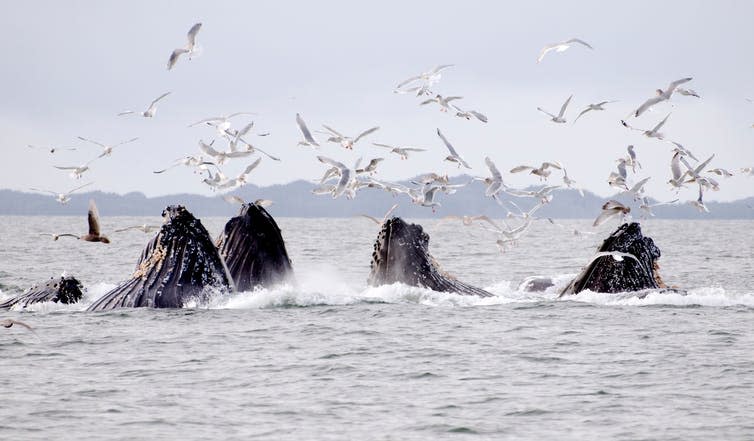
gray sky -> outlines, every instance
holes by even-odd
[[[0,19],[0,40],[4,61],[0,74],[0,145],[6,157],[0,187],[24,190],[32,186],[64,191],[91,180],[93,189],[123,193],[139,191],[151,196],[180,192],[211,193],[189,169],[179,168],[159,176],[151,173],[183,155],[198,153],[197,140],[212,140],[213,130],[185,126],[202,118],[239,111],[257,111],[256,128],[272,135],[255,139],[258,146],[282,158],[282,163],[264,159],[249,181],[265,185],[319,177],[326,168],[314,159],[320,153],[351,164],[358,158],[386,157],[377,177],[393,180],[431,171],[458,173],[456,166],[441,160],[448,154],[434,131],[439,127],[473,167],[472,174],[487,175],[484,159],[488,154],[504,172],[506,183],[522,186],[539,182],[532,176],[511,175],[506,171],[518,165],[559,159],[578,183],[602,196],[614,193],[605,180],[628,144],[634,144],[644,167],[635,179],[650,176],[649,195],[661,200],[675,197],[668,184],[671,146],[621,128],[618,121],[670,81],[692,75],[690,86],[703,98],[677,96],[633,122],[649,128],[673,110],[664,130],[668,138],[686,145],[701,159],[717,154],[712,165],[732,169],[754,165],[754,105],[744,98],[754,98],[754,60],[746,50],[754,46],[754,2],[651,1],[617,2],[457,2],[354,1],[286,2],[7,1]],[[460,105],[486,113],[490,124],[456,118],[439,112],[436,106],[419,107],[417,98],[391,93],[392,87],[404,78],[444,63],[453,63],[435,89],[443,95],[463,95]],[[301,137],[295,123],[295,112],[300,112],[312,130],[324,123],[351,135],[377,124],[383,128],[349,152],[334,144],[324,145],[318,153],[295,145]],[[111,157],[96,161],[78,184],[52,165],[78,165],[97,155],[99,150],[76,139],[77,135],[112,144],[138,135],[141,141],[118,148]],[[576,125],[552,123],[536,109],[537,105],[556,112],[571,93],[570,121],[590,102],[620,100],[605,111],[587,113]],[[183,58],[171,72],[165,68],[171,50],[185,44],[186,32],[195,21],[204,23],[198,38],[203,53],[190,62]],[[718,178],[722,190],[704,196],[708,199],[731,200],[754,195],[754,177]],[[540,65],[534,63],[543,45],[572,37],[579,37],[594,45],[594,52],[577,47],[562,53],[550,53]],[[404,162],[371,145],[372,141],[390,144],[413,144],[431,149]],[[153,98],[168,90],[174,92],[161,103],[155,119],[114,116],[124,109],[143,110]],[[26,144],[79,146],[77,151],[51,154],[26,148]],[[236,174],[248,161],[227,165],[227,174]],[[696,199],[694,188],[682,191],[681,199]],[[559,172],[550,179],[560,184]]]

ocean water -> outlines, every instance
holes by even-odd
[[[590,221],[537,222],[516,247],[501,254],[491,233],[457,223],[419,220],[431,236],[430,249],[444,269],[462,280],[489,289],[496,297],[481,299],[398,285],[370,288],[365,285],[377,226],[363,219],[278,219],[296,272],[295,284],[214,299],[211,304],[178,310],[123,310],[101,313],[83,312],[87,305],[130,275],[142,248],[152,235],[139,232],[111,233],[112,245],[94,244],[39,236],[39,232],[83,232],[86,220],[72,217],[0,217],[0,300],[63,272],[78,277],[88,289],[81,305],[40,304],[28,310],[0,312],[0,318],[19,319],[35,327],[36,335],[17,326],[0,329],[1,377],[0,433],[6,439],[268,439],[273,440],[606,439],[663,439],[692,440],[754,439],[754,238],[752,221],[646,221],[642,228],[662,249],[661,273],[666,283],[688,289],[688,294],[652,294],[641,300],[634,296],[587,293],[559,300],[555,289],[540,294],[517,291],[519,281],[531,275],[553,276],[563,287],[616,225],[610,224],[583,238],[571,234],[574,227],[588,232]],[[159,217],[102,219],[103,232],[145,223],[160,223]],[[203,222],[215,238],[227,219],[207,218]]]

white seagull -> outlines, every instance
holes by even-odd
[[[441,132],[438,127],[437,133],[446,146],[450,153],[450,155],[445,158],[446,161],[453,162],[457,162],[459,169],[462,164],[466,169],[471,169],[467,162],[461,157],[458,154],[452,145],[448,141]]]
[[[318,147],[319,143],[315,140],[305,123],[303,119],[298,112],[296,115],[296,121],[298,126],[304,137],[304,140],[298,142],[298,145],[303,146],[307,146]]]
[[[184,47],[175,49],[171,54],[167,65],[167,69],[171,70],[177,62],[179,58],[183,54],[188,54],[189,58],[193,54],[197,47],[196,44],[196,37],[203,23],[195,23],[190,29],[187,34],[188,43]]]
[[[65,193],[58,193],[53,191],[47,190],[43,190],[34,188],[30,188],[30,190],[41,192],[49,193],[56,196],[56,200],[61,204],[66,204],[71,200],[70,195],[76,191],[88,186],[92,184],[92,182],[85,184],[75,188]]]
[[[571,47],[575,43],[580,44],[590,49],[594,49],[591,45],[580,39],[576,38],[573,38],[565,41],[547,45],[542,49],[536,63],[540,63],[548,52],[554,50],[557,52],[561,52],[565,51]]]
[[[390,149],[390,153],[395,153],[400,156],[401,159],[404,160],[408,159],[409,152],[419,152],[426,151],[426,149],[414,147],[406,146],[408,147],[397,147],[389,145],[378,143],[371,143],[375,146]]]
[[[157,109],[156,104],[162,99],[171,94],[171,92],[166,92],[161,95],[157,98],[153,100],[145,111],[137,113],[143,117],[148,118],[154,117]],[[122,116],[131,114],[135,114],[137,112],[130,110],[121,112],[116,115],[118,116]]]
[[[566,119],[564,118],[564,114],[567,107],[569,103],[572,98],[572,94],[564,103],[561,107],[559,114],[557,116],[552,114],[540,107],[537,107],[537,110],[551,117],[551,121],[558,123],[565,123]]]
[[[656,91],[656,96],[651,98],[647,100],[633,113],[635,117],[638,117],[648,109],[657,104],[663,101],[669,100],[674,92],[678,86],[692,80],[691,76],[682,79],[671,82],[668,86],[666,90],[658,89]]]
[[[100,158],[111,155],[114,148],[119,146],[133,142],[138,140],[138,137],[134,138],[112,145],[108,145],[79,136],[78,139],[91,143],[98,146],[102,147],[103,149],[102,153],[97,157]]]
[[[424,83],[424,87],[428,88],[440,80],[441,76],[440,72],[445,69],[454,66],[453,64],[447,64],[443,65],[439,65],[428,71],[415,76],[413,76],[401,82],[396,86],[396,90],[399,90],[405,86],[417,81]]]
[[[344,148],[352,150],[354,145],[361,139],[366,136],[378,130],[381,127],[377,126],[373,127],[364,131],[354,138],[347,136],[343,135],[334,129],[328,126],[323,124],[323,127],[330,133],[326,133],[329,137],[327,141],[329,142],[338,143]]]
[[[595,104],[589,104],[587,108],[581,112],[579,114],[573,122],[574,125],[577,120],[581,117],[581,116],[590,111],[603,111],[605,110],[604,105],[612,103],[614,103],[617,101],[603,101]]]

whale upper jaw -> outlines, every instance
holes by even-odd
[[[247,203],[242,205],[239,214],[228,221],[216,243],[220,254],[225,262],[238,290],[243,291],[251,290],[257,287],[266,287],[287,281],[293,276],[292,265],[285,246],[280,229],[271,215],[261,205],[254,203]]]
[[[407,285],[427,288],[437,291],[479,296],[486,297],[493,296],[489,292],[462,282],[443,272],[436,261],[429,253],[429,236],[420,225],[409,224],[396,216],[383,223],[381,230],[375,243],[372,258],[370,275],[368,281],[369,285],[376,286],[399,282]]]

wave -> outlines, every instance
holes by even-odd
[[[563,274],[552,277],[554,285],[543,292],[526,292],[518,289],[518,285],[508,281],[500,281],[484,289],[495,295],[487,298],[434,291],[398,283],[376,287],[355,287],[339,279],[337,274],[318,271],[297,273],[297,281],[268,288],[261,288],[232,295],[220,294],[213,295],[206,303],[191,302],[186,308],[215,309],[257,309],[289,307],[337,306],[375,303],[398,304],[415,304],[436,307],[478,307],[516,303],[559,302],[577,302],[608,306],[651,306],[655,305],[719,307],[740,306],[754,307],[754,292],[732,292],[720,287],[703,287],[691,289],[684,293],[678,292],[620,293],[612,294],[587,291],[558,299],[558,294],[573,278],[574,274]],[[49,302],[30,305],[24,311],[44,313],[62,311],[83,311],[93,302],[117,285],[111,283],[101,282],[87,287],[81,302],[71,305]],[[0,291],[0,299],[11,297]]]

